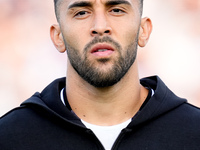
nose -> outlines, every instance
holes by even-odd
[[[112,31],[112,30],[108,22],[108,19],[105,14],[101,13],[98,13],[98,14],[94,16],[93,23],[93,24],[90,31],[91,36],[99,36],[110,35]]]

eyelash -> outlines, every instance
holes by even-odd
[[[75,16],[83,15],[86,14],[88,12],[86,11],[81,11],[77,13],[76,12]],[[83,14],[83,13],[84,13],[84,14]]]
[[[117,13],[124,13],[126,12],[121,9],[117,8],[113,8],[110,12]],[[118,12],[113,12],[116,11]]]
[[[91,13],[90,12],[86,10],[80,10],[82,11],[77,11],[79,12],[75,13],[74,17],[79,18],[84,18],[88,16],[86,15]],[[113,8],[108,11],[114,15],[118,15],[126,13],[125,12],[123,9],[119,8]]]
[[[74,17],[79,18],[85,18],[83,17],[91,12],[84,10],[81,11],[77,11],[79,12],[75,13]]]

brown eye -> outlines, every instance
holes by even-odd
[[[124,10],[117,8],[115,8],[111,10],[110,11],[111,14],[116,16],[120,16],[126,13],[124,12],[126,11],[122,11]]]
[[[81,16],[87,14],[87,12],[86,11],[82,11],[78,13],[77,12],[76,16]]]
[[[90,13],[87,11],[80,11],[74,15],[76,16],[74,17],[79,18],[83,18],[87,17]]]
[[[124,13],[126,12],[120,9],[117,8],[110,10],[114,13]]]

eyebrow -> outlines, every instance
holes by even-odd
[[[107,6],[119,5],[122,4],[131,5],[130,2],[129,2],[125,0],[112,0],[108,1],[104,4]]]
[[[78,1],[80,2],[76,2],[68,6],[68,10],[69,9],[77,7],[91,7],[92,5],[92,3],[87,1]]]
[[[76,2],[68,6],[68,10],[69,9],[77,7],[92,7],[92,3],[88,1],[79,1],[77,2]],[[105,5],[108,6],[118,5],[122,4],[131,5],[130,2],[129,2],[125,0],[110,0],[106,2]]]

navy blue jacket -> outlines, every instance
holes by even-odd
[[[60,92],[65,86],[65,77],[54,81],[40,93],[36,93],[30,98],[21,104],[21,106],[12,110],[0,118],[0,150],[104,150],[102,145],[92,131],[84,126],[80,119],[70,112],[70,107],[67,103],[67,107],[60,101]],[[169,90],[165,84],[161,81],[159,77],[152,77],[141,79],[141,84],[144,86],[150,87],[154,89],[155,93],[144,106],[132,119],[131,123],[126,128],[122,130],[119,136],[113,146],[111,150],[200,150],[200,109],[190,104],[188,104],[186,100],[178,97]]]

